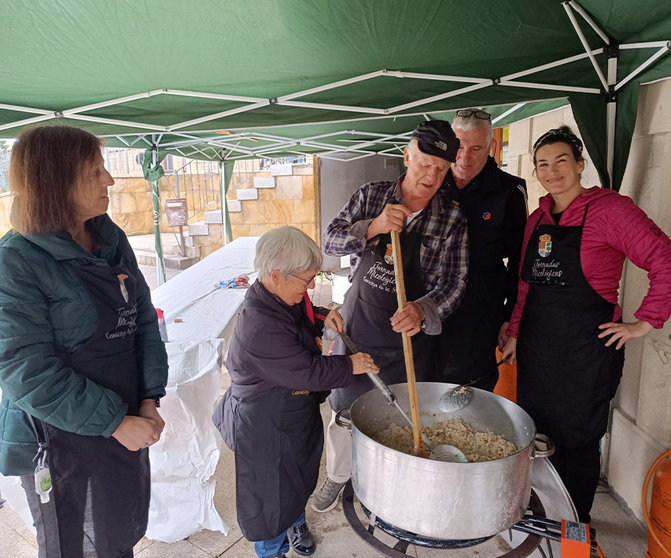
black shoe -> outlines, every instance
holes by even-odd
[[[298,555],[307,556],[314,554],[316,547],[313,537],[306,523],[304,523],[297,527],[290,527],[287,532],[288,537],[290,544]]]
[[[283,554],[278,554],[280,553],[273,555],[268,558],[285,558],[287,557]]]

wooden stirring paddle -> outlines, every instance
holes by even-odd
[[[414,455],[424,457],[428,456],[427,451],[422,442],[415,373],[412,345],[410,336],[404,331],[402,334],[402,339],[411,411],[411,415],[413,426]],[[399,233],[391,230],[392,249],[398,305],[399,309],[403,310],[407,304]]]

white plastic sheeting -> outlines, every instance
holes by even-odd
[[[167,423],[160,441],[150,448],[152,476],[152,490],[147,537],[169,543],[178,541],[204,528],[228,534],[228,526],[221,519],[214,506],[215,479],[214,474],[219,458],[222,440],[211,419],[214,402],[223,391],[220,364],[224,343],[220,337],[198,341],[166,344],[170,369],[166,395],[161,401],[161,414]]]

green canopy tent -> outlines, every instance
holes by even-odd
[[[6,0],[0,9],[3,32],[0,36],[0,137],[14,137],[24,125],[53,121],[80,126],[107,138],[108,144],[152,149],[156,161],[165,152],[226,161],[244,157],[274,157],[296,153],[319,153],[337,157],[339,153],[398,155],[410,132],[423,118],[450,118],[455,109],[471,106],[491,107],[499,126],[570,102],[582,135],[604,186],[620,187],[635,121],[639,84],[671,76],[671,4],[654,0],[623,2],[600,0],[509,0],[505,2],[444,0],[343,0],[334,3],[323,0],[201,0],[191,3],[178,0],[63,0],[59,2]]]

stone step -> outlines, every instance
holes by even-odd
[[[198,258],[191,256],[164,256],[164,265],[166,268],[173,269],[182,270],[186,269],[197,262]]]
[[[151,252],[142,250],[135,250],[134,252],[139,265],[155,265],[156,261],[156,256],[155,252]]]
[[[187,255],[183,256],[176,254],[164,254],[163,261],[166,268],[182,270],[189,267],[198,261],[198,255],[194,255],[194,252],[199,252],[198,248],[187,248]],[[154,266],[156,265],[156,253],[152,251],[136,250],[135,255],[139,265]]]

